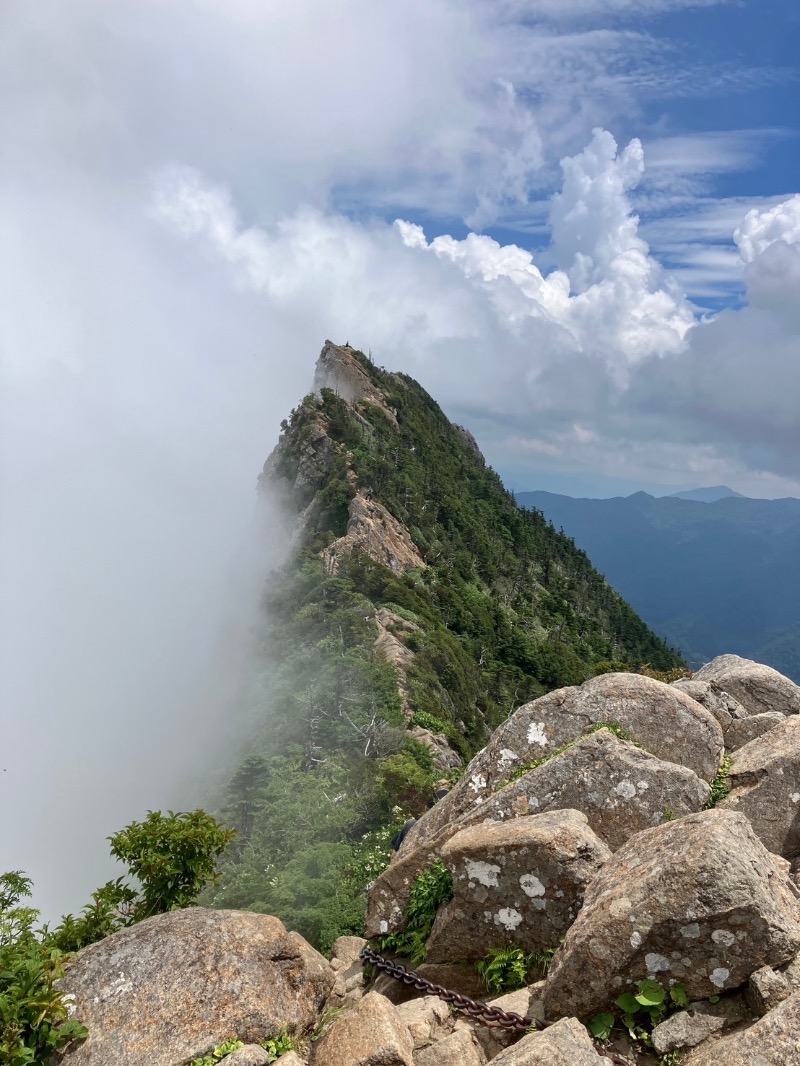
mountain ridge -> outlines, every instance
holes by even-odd
[[[575,499],[546,492],[516,493],[521,505],[535,508],[568,533],[651,626],[682,650],[692,666],[729,650],[765,662],[795,679],[800,676],[800,584],[795,561],[800,551],[800,501],[792,497],[766,501],[736,495],[708,502],[671,497],[656,498],[644,493],[604,500]]]

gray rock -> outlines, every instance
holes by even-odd
[[[501,821],[558,809],[573,809],[585,814],[593,831],[614,851],[636,832],[684,815],[702,811],[711,788],[690,769],[656,758],[606,729],[600,729],[499,790],[453,825],[453,832],[470,825]]]
[[[749,819],[757,835],[768,850],[791,860],[800,852],[800,716],[791,716],[765,734],[741,748],[733,756],[733,762],[728,779],[733,791],[718,805],[719,809],[740,812]]]
[[[453,875],[454,899],[439,911],[427,946],[427,958],[432,962],[482,959],[491,948],[518,944],[526,953],[556,946],[579,911],[586,887],[611,854],[607,846],[590,830],[586,816],[576,811],[560,810],[499,823],[493,822],[461,830],[442,849],[441,856]]]
[[[332,950],[330,964],[335,976],[334,984],[326,1003],[327,1009],[340,1009],[354,1004],[363,994],[364,980],[362,963],[359,957],[361,949],[368,943],[365,939],[353,936],[342,936],[335,941]]]
[[[171,1066],[203,1055],[233,1035],[248,1043],[259,1043],[286,1028],[295,1036],[310,1033],[334,979],[328,962],[295,933],[288,933],[278,918],[254,913],[193,908],[155,916],[114,934],[80,951],[71,962],[59,988],[74,998],[74,1017],[88,1026],[89,1039],[68,1048],[58,1061],[74,1066]]]
[[[690,1053],[684,1060],[683,1066],[797,1066],[800,1062],[800,992],[796,992],[750,1027],[744,1030],[718,1040],[710,1040]]]
[[[600,675],[579,686],[557,690],[517,709],[503,725],[496,730],[485,749],[472,760],[458,784],[412,828],[405,844],[410,850],[430,844],[446,826],[474,809],[518,772],[519,768],[551,755],[588,733],[592,726],[606,722],[619,724],[639,746],[658,758],[690,767],[703,780],[712,780],[720,765],[723,751],[723,732],[713,715],[679,689],[643,675],[620,673]]]
[[[415,1049],[419,1049],[442,1035],[442,1031],[448,1028],[452,1029],[452,1021],[450,1011],[446,1003],[435,996],[426,996],[419,998],[415,998],[396,1006],[398,1016],[408,1029],[412,1037]]]
[[[792,991],[792,987],[788,978],[782,973],[777,972],[768,966],[764,966],[750,975],[746,995],[746,999],[750,1008],[757,1017],[761,1017],[776,1006],[790,995]]]
[[[708,681],[684,678],[671,683],[672,686],[684,692],[699,703],[715,717],[724,732],[728,729],[732,721],[748,717],[748,712],[733,696],[721,689],[716,688]]]
[[[257,1044],[248,1044],[226,1056],[223,1060],[224,1066],[269,1066],[271,1060],[271,1056],[264,1048]]]
[[[727,752],[735,751],[767,732],[786,720],[786,716],[780,712],[764,712],[733,722],[725,734],[725,747]]]
[[[415,1066],[484,1066],[487,1060],[482,1049],[471,1032],[464,1030],[460,1030],[449,1035],[432,1045],[416,1052],[414,1056]]]
[[[336,971],[347,970],[355,965],[361,966],[359,955],[362,949],[368,945],[365,938],[354,936],[341,936],[334,942],[331,953],[331,968]]]
[[[455,1026],[456,1030],[470,1029],[485,1053],[486,1058],[490,1060],[519,1039],[519,1034],[509,1030],[494,1026],[488,1026],[463,1014],[458,1019]],[[533,985],[503,995],[487,1001],[491,1006],[499,1008],[507,1012],[512,1012],[525,1019],[543,1021],[543,1014],[540,1008],[539,999],[544,982],[540,981]]]
[[[800,910],[788,877],[756,837],[746,817],[715,808],[639,833],[609,859],[587,889],[584,905],[551,963],[543,995],[547,1017],[590,1016],[642,979],[650,976],[664,983],[681,981],[692,998],[704,999],[743,984],[752,972],[766,964],[780,966],[792,959],[800,947]]]
[[[608,1066],[608,1059],[599,1055],[585,1027],[575,1018],[565,1018],[545,1030],[527,1035],[492,1060],[495,1066]]]
[[[791,680],[770,667],[736,655],[723,655],[717,657],[694,674],[694,680],[709,681],[715,689],[727,692],[742,704],[751,715],[769,711],[778,711],[786,715],[800,713],[800,688]]]
[[[653,1029],[652,1034],[653,1046],[660,1056],[677,1049],[694,1047],[710,1036],[721,1031],[725,1026],[725,1018],[704,1014],[696,1014],[690,1011],[681,1011],[672,1015]]]
[[[336,1019],[312,1048],[310,1063],[314,1066],[413,1066],[413,1038],[400,1018],[396,1009],[385,997],[374,991],[369,993],[348,1013]]]

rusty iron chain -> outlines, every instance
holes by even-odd
[[[521,1034],[533,1031],[537,1028],[544,1028],[553,1023],[531,1021],[514,1012],[510,1012],[447,989],[442,986],[428,980],[421,975],[399,963],[389,960],[366,946],[360,953],[360,960],[371,965],[418,991],[436,996],[472,1018],[486,1025]],[[629,1061],[604,1048],[595,1039],[594,1044],[597,1052],[619,1066],[630,1066]]]

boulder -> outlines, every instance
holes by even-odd
[[[330,1009],[338,1009],[354,1003],[362,996],[364,983],[363,966],[360,959],[360,951],[368,944],[364,938],[352,936],[341,936],[335,942],[332,949],[330,964],[335,976],[333,987],[325,1006]]]
[[[776,971],[765,965],[750,976],[746,993],[746,999],[749,1007],[757,1017],[761,1017],[776,1006],[790,995],[792,991],[791,983],[785,974]]]
[[[552,961],[542,997],[547,1017],[590,1016],[645,978],[654,978],[666,985],[681,981],[690,997],[704,999],[743,984],[753,972],[765,964],[779,966],[790,961],[800,948],[800,908],[787,874],[761,844],[745,816],[715,808],[639,833],[611,857],[589,886],[582,909]]]
[[[409,1000],[395,1007],[398,1015],[408,1029],[412,1037],[415,1049],[423,1047],[441,1035],[448,1026],[452,1029],[450,1010],[444,1001],[435,996],[431,995]]]
[[[591,829],[614,851],[635,833],[673,818],[702,811],[710,792],[709,785],[688,768],[656,758],[606,729],[600,729],[499,790],[453,825],[452,832],[472,824],[511,820],[517,817],[557,809],[571,809],[585,813]]]
[[[453,1033],[438,1042],[415,1053],[414,1060],[415,1066],[484,1066],[487,1060],[480,1046],[470,1031],[461,1030]]]
[[[753,1025],[744,1030],[717,1040],[710,1040],[690,1053],[683,1061],[683,1066],[792,1066],[800,1062],[800,992],[795,992]]]
[[[715,688],[709,681],[700,681],[695,678],[683,678],[671,683],[671,686],[682,691],[699,703],[714,716],[725,733],[732,721],[747,717],[749,712],[735,699],[728,693],[723,690]]]
[[[689,1011],[678,1011],[653,1028],[652,1035],[653,1046],[660,1056],[679,1049],[695,1047],[709,1037],[720,1032],[725,1026],[725,1019],[717,1016]]]
[[[545,1030],[529,1034],[491,1060],[496,1066],[608,1066],[609,1060],[598,1053],[585,1027],[576,1018],[565,1018]]]
[[[786,716],[779,712],[765,712],[760,714],[756,714],[733,722],[725,734],[725,748],[729,753],[739,749],[753,740],[774,728],[782,722],[786,720]]]
[[[679,689],[643,675],[621,673],[600,675],[579,686],[557,690],[517,709],[495,732],[486,747],[471,762],[457,785],[416,823],[405,842],[409,851],[429,844],[449,824],[471,811],[527,766],[552,756],[591,731],[592,727],[604,723],[617,724],[646,751],[660,759],[690,767],[700,778],[711,781],[720,766],[723,750],[723,732],[713,715]]]
[[[612,853],[590,828],[586,816],[577,811],[559,810],[498,823],[481,824],[460,831],[442,848],[441,857],[453,875],[454,898],[438,912],[426,949],[429,962],[482,959],[491,948],[518,944],[526,953],[556,946],[577,915],[588,884]]]
[[[800,716],[792,716],[738,750],[734,755],[728,779],[731,789],[730,794],[718,804],[719,809],[740,812],[749,819],[757,835],[768,850],[791,860],[800,853]]]
[[[787,715],[800,713],[800,687],[773,668],[736,655],[726,654],[717,657],[694,674],[694,680],[707,681],[718,691],[723,689],[745,707],[749,714],[757,714],[770,711],[778,711]]]
[[[276,1035],[284,1026],[294,1036],[311,1032],[334,979],[329,963],[296,933],[288,933],[278,918],[254,913],[193,908],[155,916],[118,932],[76,953],[58,987],[74,998],[73,1016],[88,1026],[88,1039],[67,1049],[58,1060],[72,1066],[172,1066],[209,1053],[213,1047],[233,1037],[256,1044]]]
[[[395,1007],[379,993],[372,991],[367,994],[350,1012],[336,1019],[312,1048],[310,1063],[314,1066],[413,1066],[413,1038],[400,1018]]]

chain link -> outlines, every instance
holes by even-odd
[[[472,1018],[488,1026],[498,1027],[508,1031],[522,1034],[532,1031],[539,1027],[544,1028],[553,1023],[531,1021],[514,1012],[508,1012],[499,1007],[493,1006],[445,988],[428,980],[416,972],[408,969],[402,964],[391,961],[366,946],[360,953],[360,958],[364,964],[370,964],[418,991],[436,996]],[[630,1066],[629,1061],[604,1048],[595,1041],[596,1052],[619,1066]]]

